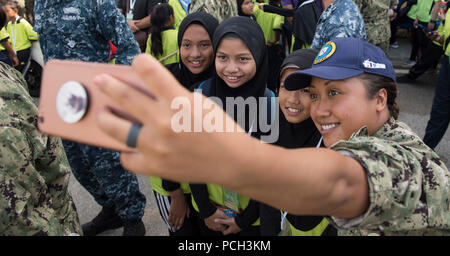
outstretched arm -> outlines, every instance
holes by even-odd
[[[100,90],[141,121],[143,125],[137,141],[137,152],[121,154],[121,162],[125,168],[137,173],[157,176],[182,182],[203,183],[214,183],[251,198],[288,211],[293,214],[318,215],[327,215],[345,218],[360,216],[369,206],[368,182],[362,166],[352,158],[328,149],[302,149],[290,150],[262,143],[241,131],[229,132],[175,132],[171,124],[173,116],[178,112],[170,108],[174,101],[181,100],[194,106],[194,96],[208,102],[205,97],[188,92],[157,60],[147,55],[140,55],[133,61],[133,68],[141,77],[157,100],[151,98],[107,75],[98,76],[95,80]],[[99,128],[122,143],[126,141],[132,123],[114,115],[106,109],[101,109],[97,116]],[[219,106],[209,111],[203,109],[203,115],[193,115],[193,106],[190,113],[194,118],[192,125],[198,121],[201,125],[204,115],[225,116],[226,121],[230,119]]]

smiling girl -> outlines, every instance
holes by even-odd
[[[180,55],[180,62],[167,65],[166,66],[170,71],[185,88],[190,89],[194,86],[198,86],[198,83],[211,78],[214,72],[214,54],[212,44],[214,32],[218,25],[218,21],[211,15],[203,12],[197,12],[188,15],[182,22],[180,25],[178,33],[178,44]]]
[[[252,97],[258,101],[260,97],[264,97],[266,91],[267,67],[267,58],[265,46],[264,35],[258,24],[252,20],[242,17],[233,17],[220,24],[214,35],[215,63],[216,74],[212,78],[201,85],[201,89],[209,92],[207,96],[213,96],[219,98],[224,104],[227,98],[241,97],[245,100]],[[259,235],[259,203],[215,184],[191,184],[195,207],[199,210],[200,221],[203,235],[217,235],[221,234]],[[244,114],[246,123],[240,123],[241,127],[245,130],[248,135],[259,138],[260,132],[255,116],[250,115],[249,109],[245,109],[245,113],[239,113],[233,108],[233,113],[227,113],[236,119],[239,114]]]
[[[280,118],[280,135],[278,141],[274,144],[289,149],[305,147],[323,147],[321,135],[315,126],[310,115],[310,108],[311,102],[309,90],[306,88],[295,90],[287,90],[284,83],[285,79],[291,74],[300,70],[310,68],[318,52],[312,49],[301,49],[294,52],[287,56],[281,65],[280,78],[279,100]],[[299,216],[283,211],[276,209],[265,204],[261,204],[260,210],[261,222],[261,234],[265,236],[270,235],[309,236],[329,236],[336,235],[336,229],[329,224],[325,217],[321,216]]]
[[[178,33],[178,46],[180,50],[180,62],[167,65],[166,66],[177,79],[185,88],[189,89],[212,76],[214,72],[213,61],[214,57],[213,53],[212,40],[214,32],[218,24],[217,20],[209,14],[202,12],[198,12],[187,15],[180,25]],[[152,176],[150,180],[158,205],[159,211],[169,230],[169,235],[174,236],[194,236],[199,234],[196,213],[192,207],[191,200],[191,192],[188,183],[178,183]]]

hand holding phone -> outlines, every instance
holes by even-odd
[[[39,110],[38,127],[42,132],[69,140],[119,151],[134,151],[134,149],[113,139],[100,130],[96,123],[96,113],[98,109],[106,107],[117,116],[132,121],[132,123],[140,123],[132,115],[121,108],[108,97],[101,92],[94,83],[94,78],[101,74],[108,74],[143,92],[152,99],[152,95],[146,88],[145,84],[132,68],[128,66],[63,60],[51,60],[44,66],[41,88],[41,95],[39,105]]]

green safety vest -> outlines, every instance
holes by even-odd
[[[258,23],[263,31],[266,42],[266,43],[271,40],[275,40],[275,29],[281,30],[284,23],[284,17],[276,14],[265,12],[259,8],[257,3],[255,3],[253,11],[253,14],[256,18],[257,23]]]
[[[328,220],[324,217],[322,221],[315,227],[312,229],[308,231],[302,231],[295,228],[292,224],[288,222],[291,230],[292,236],[321,236],[322,234],[328,226],[330,224]],[[288,221],[287,218],[286,221]]]
[[[162,179],[159,177],[151,176],[150,178],[150,182],[153,190],[158,193],[164,196],[169,196],[170,194],[171,193],[163,189],[162,184]],[[191,193],[190,187],[188,183],[180,183],[180,187],[184,194],[189,194]]]
[[[31,41],[38,41],[38,34],[33,29],[33,28],[29,22],[22,18],[20,18],[15,22],[10,21],[6,26],[6,30],[9,35],[9,41],[11,45],[16,52],[30,48],[32,45]]]
[[[295,42],[295,36],[292,36],[291,44],[290,49],[290,53],[294,52],[293,51],[293,49]],[[301,48],[302,49],[309,49],[310,47],[310,45],[308,43],[304,42]]]
[[[449,16],[450,9],[447,13],[445,21],[445,25],[444,23],[443,28],[444,42],[443,47],[446,56],[450,56],[450,46],[449,48],[450,42],[450,14]]]
[[[213,184],[206,184],[207,186],[210,201],[217,205],[222,206],[224,205],[223,196],[223,188],[220,186]],[[244,210],[248,206],[250,199],[247,197],[240,195],[238,195],[239,203],[239,207]],[[199,213],[199,209],[197,204],[195,201],[193,195],[192,198],[192,204],[194,208]],[[260,220],[259,218],[251,225],[255,226],[260,225]]]
[[[433,4],[433,2],[437,2],[441,0],[422,0],[417,2],[417,10],[415,14],[421,22],[429,22],[429,21],[431,17],[431,12],[430,10]],[[416,17],[412,18],[415,19],[415,18]]]
[[[152,41],[151,40],[151,33],[148,37],[146,49],[145,53],[149,54],[153,56],[160,61],[161,64],[166,65],[179,62],[178,41],[178,30],[173,29],[169,29],[167,30],[166,30],[161,33],[163,49],[163,53],[162,55],[154,56],[151,50]]]
[[[182,21],[187,15],[186,11],[184,9],[178,0],[169,0],[168,4],[172,6],[174,13],[174,19],[175,17],[174,26],[177,31]]]
[[[7,32],[5,27],[3,27],[0,31],[0,41],[1,41],[5,40],[9,38],[9,34]],[[0,51],[6,50],[4,46],[2,45],[4,44],[0,44]]]

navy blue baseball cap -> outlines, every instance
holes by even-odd
[[[341,80],[357,76],[364,73],[368,73],[386,77],[392,79],[395,83],[395,72],[392,64],[381,49],[367,42],[357,38],[337,38],[326,43],[322,48],[315,59],[311,68],[303,70],[291,74],[284,80],[284,85],[287,90],[298,90],[310,86],[311,81],[311,77],[316,77],[328,80]]]

